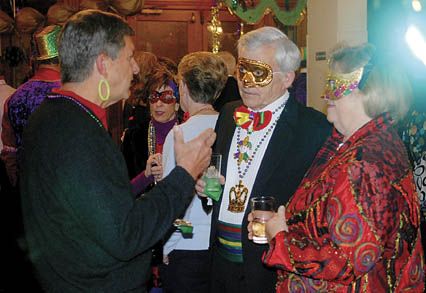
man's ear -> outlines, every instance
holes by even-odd
[[[104,54],[100,54],[96,59],[95,64],[95,68],[99,73],[101,75],[105,77],[109,76],[108,75],[109,63],[111,59],[107,56]]]
[[[286,88],[289,88],[292,84],[295,78],[295,72],[286,72],[284,76],[284,81],[283,81]]]

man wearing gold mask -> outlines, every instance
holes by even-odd
[[[221,198],[214,205],[212,219],[211,247],[212,257],[211,292],[274,292],[275,273],[262,265],[261,258],[268,245],[257,245],[248,239],[247,228],[247,216],[250,211],[248,204],[251,198],[257,196],[274,196],[278,205],[286,204],[298,186],[315,155],[332,129],[323,114],[300,104],[286,90],[291,86],[300,63],[300,55],[297,46],[278,29],[271,27],[264,27],[243,35],[238,43],[238,53],[237,76],[239,89],[244,106],[240,101],[224,105],[216,127],[217,137],[215,152],[223,155],[222,172],[226,179]],[[197,192],[203,193],[204,182],[198,180]]]

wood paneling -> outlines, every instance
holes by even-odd
[[[149,8],[153,7],[158,8],[165,8],[174,10],[175,9],[187,9],[192,10],[190,9],[208,10],[212,6],[215,1],[209,0],[196,0],[198,1],[190,0],[168,0],[164,1],[160,0],[146,0],[144,6],[144,8]]]
[[[156,55],[169,57],[178,62],[182,56],[190,52],[203,50],[202,45],[202,29],[200,12],[196,10],[162,10],[157,14],[141,14],[128,18],[129,24],[135,29],[136,35],[134,39],[136,49],[141,50],[150,51]],[[172,52],[177,50],[181,53]],[[186,49],[182,54],[182,49]]]

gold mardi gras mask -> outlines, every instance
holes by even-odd
[[[257,87],[263,87],[267,86],[271,82],[273,78],[273,74],[272,67],[269,65],[260,61],[253,60],[244,58],[239,58],[237,65],[237,75],[238,79],[242,82],[244,87],[248,88]]]
[[[363,74],[364,69],[363,67],[352,72],[344,74],[342,73],[336,73],[330,72],[327,77],[324,93],[322,97],[327,100],[337,100],[343,97],[348,95],[357,88],[361,79]]]

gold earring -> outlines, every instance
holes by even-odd
[[[103,101],[107,101],[109,99],[110,95],[110,86],[107,80],[103,79],[102,78],[99,82],[98,87],[98,92],[99,98]],[[105,86],[105,90],[106,92],[104,96],[103,93],[102,88],[104,84]]]

